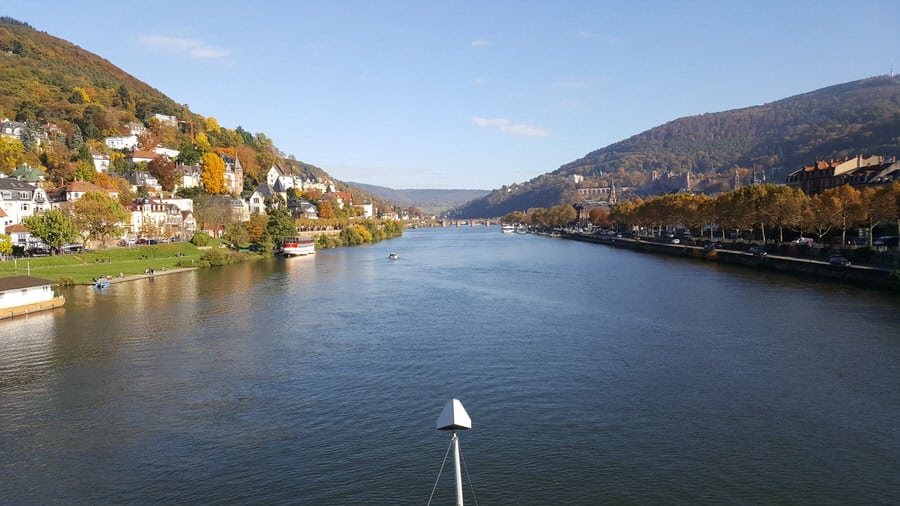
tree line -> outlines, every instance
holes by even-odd
[[[847,244],[848,231],[864,229],[870,247],[877,227],[883,232],[900,230],[900,180],[891,184],[866,187],[861,190],[849,185],[837,186],[811,196],[797,189],[782,185],[764,184],[746,186],[734,191],[712,196],[681,193],[622,201],[613,206],[608,212],[599,208],[591,209],[585,219],[597,227],[614,227],[624,232],[639,227],[660,231],[681,228],[690,229],[696,236],[706,230],[712,240],[725,238],[728,231],[739,235],[746,233],[765,242],[771,240],[783,241],[786,233],[803,236],[814,235],[821,241],[827,237],[839,236],[842,244]],[[549,209],[538,208],[523,212],[516,211],[505,215],[500,221],[510,223],[523,223],[540,227],[565,227],[573,224],[579,214],[573,206],[556,206]]]

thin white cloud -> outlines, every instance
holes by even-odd
[[[514,123],[509,120],[502,118],[489,119],[485,118],[475,117],[472,123],[479,127],[496,129],[504,133],[521,137],[543,137],[551,135],[551,131],[543,128],[531,125],[518,123]]]
[[[476,40],[473,40],[470,45],[471,47],[476,48],[489,46],[493,43],[490,40],[480,39]]]
[[[609,36],[587,30],[582,29],[577,32],[577,36],[582,39],[594,40],[598,40],[605,43],[610,44],[620,44],[624,41],[622,39],[614,36]]]
[[[192,59],[218,59],[226,57],[228,55],[227,51],[210,46],[200,40],[194,39],[173,37],[154,35],[147,35],[140,38],[140,43],[147,47],[164,50],[174,54],[185,56]]]
[[[559,81],[551,83],[551,88],[567,90],[576,90],[592,88],[593,87],[593,83],[585,81]]]

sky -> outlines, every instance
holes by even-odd
[[[77,8],[68,0],[3,0],[0,13],[91,51],[205,117],[214,117],[222,127],[266,134],[282,152],[321,168],[337,179],[400,189],[493,189],[530,180],[599,149],[680,117],[759,105],[837,84],[900,71],[900,3],[895,0],[609,1],[556,0],[438,1],[347,0],[157,1],[146,4],[98,1]]]

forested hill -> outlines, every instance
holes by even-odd
[[[0,115],[21,121],[37,119],[59,122],[82,117],[87,107],[86,100],[101,108],[111,107],[124,112],[130,112],[140,118],[157,113],[190,119],[191,113],[182,105],[178,104],[159,91],[130,75],[108,61],[67,41],[36,30],[29,25],[6,17],[0,17]],[[99,126],[90,121],[92,126],[107,127],[102,121]]]
[[[129,133],[128,124],[143,124],[149,133],[140,136],[139,148],[149,149],[157,145],[181,151],[185,156],[185,146],[190,151],[211,152],[238,157],[243,168],[245,189],[252,189],[265,180],[265,173],[274,163],[293,173],[332,179],[342,191],[345,185],[329,176],[323,169],[285,156],[264,133],[250,133],[238,125],[234,130],[220,126],[214,117],[202,117],[101,57],[64,40],[37,30],[25,22],[0,16],[0,117],[26,123],[26,128],[53,125],[54,137],[50,139],[53,149],[48,149],[39,157],[27,147],[18,159],[9,158],[16,165],[23,163],[46,170],[49,181],[69,182],[76,176],[73,167],[78,161],[91,160],[88,148],[109,154],[103,138]],[[178,118],[176,126],[161,123],[154,115]],[[5,158],[0,158],[0,171],[8,174],[11,170]]]
[[[415,207],[427,214],[440,214],[454,207],[484,196],[490,192],[486,190],[444,189],[395,189],[354,182],[347,182],[348,185],[353,186],[398,205],[402,207]]]
[[[453,210],[454,217],[498,216],[528,207],[549,207],[576,199],[574,184],[565,181],[565,177],[575,174],[596,180],[600,184],[615,184],[618,188],[633,187],[648,194],[654,191],[648,183],[654,171],[660,174],[681,174],[689,171],[696,177],[730,176],[738,168],[747,169],[772,182],[784,182],[787,174],[818,159],[841,159],[858,155],[900,155],[900,76],[880,76],[833,86],[762,105],[677,119],[590,153],[551,172],[521,185],[496,190],[484,198]]]

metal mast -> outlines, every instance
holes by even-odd
[[[471,420],[465,409],[460,401],[456,399],[451,399],[445,406],[438,418],[436,425],[437,430],[453,430],[452,439],[454,454],[457,500],[457,506],[463,506],[463,499],[462,478],[460,462],[459,443],[458,437],[456,433],[457,430],[466,430],[471,428]]]

